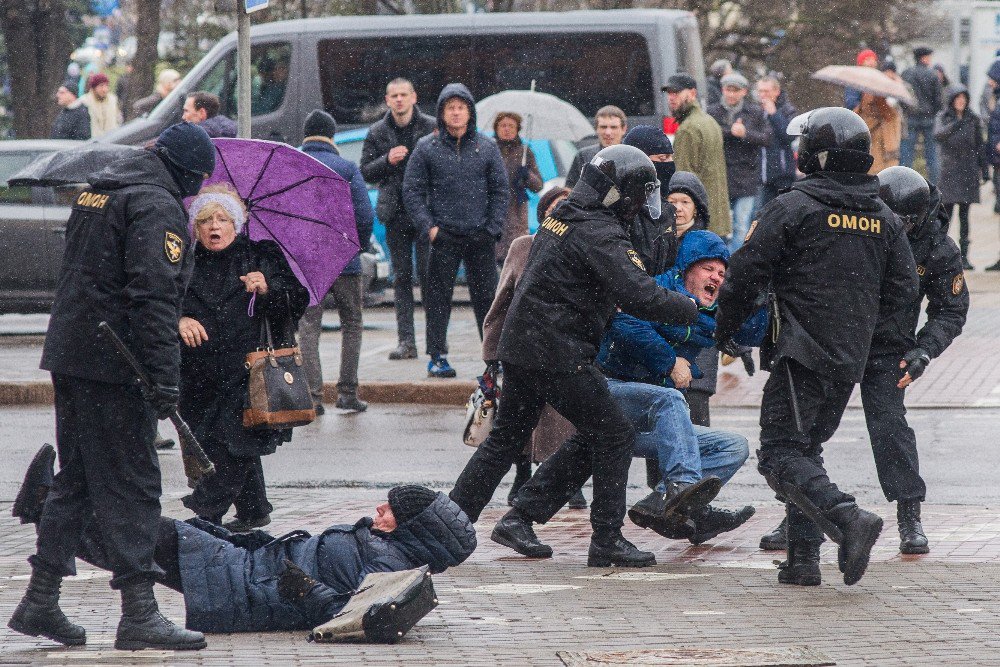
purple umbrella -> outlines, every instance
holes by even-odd
[[[233,186],[248,208],[248,218],[244,230],[252,241],[271,240],[278,244],[297,278],[310,293],[310,305],[319,304],[342,270],[360,250],[349,185],[342,177],[321,162],[288,145],[264,140],[217,138],[212,140],[217,152],[216,168],[204,185],[227,183]]]

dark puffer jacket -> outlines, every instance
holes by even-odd
[[[477,546],[475,530],[465,513],[442,492],[425,510],[390,533],[374,530],[371,518],[364,518],[353,525],[335,525],[315,537],[302,530],[269,541],[253,550],[231,544],[233,536],[224,529],[203,523],[199,527],[180,521],[176,523],[179,541],[178,553],[189,629],[217,633],[308,630],[332,618],[347,602],[367,574],[374,572],[393,572],[429,565],[432,572],[437,573],[463,562]],[[285,568],[284,559],[290,560],[319,583],[300,602],[287,602],[278,596],[278,581]],[[270,537],[257,531],[256,536]]]
[[[476,130],[475,100],[463,84],[447,84],[439,95],[437,106],[438,134],[423,137],[417,144],[407,163],[403,184],[403,198],[406,209],[416,228],[426,233],[431,227],[438,227],[452,236],[486,236],[499,240],[506,217],[509,197],[509,187],[506,168],[497,145]],[[471,112],[466,133],[458,140],[448,132],[443,120],[443,111],[446,102],[457,96],[469,105]]]

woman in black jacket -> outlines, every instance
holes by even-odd
[[[948,89],[948,107],[937,115],[934,135],[941,151],[941,171],[938,184],[944,207],[950,214],[957,205],[960,224],[960,247],[964,268],[969,271],[973,268],[968,260],[969,236],[969,211],[971,203],[979,203],[980,178],[988,180],[988,166],[983,148],[983,124],[978,115],[969,109],[970,94],[965,86],[958,85]]]
[[[232,504],[236,504],[237,518],[227,526],[238,531],[269,524],[272,506],[267,501],[260,458],[291,438],[291,430],[256,430],[243,428],[242,415],[248,391],[248,372],[245,366],[246,355],[261,346],[261,331],[265,316],[269,320],[275,347],[294,344],[294,330],[308,302],[308,292],[294,276],[278,245],[271,241],[251,241],[248,236],[240,233],[247,216],[242,202],[235,193],[217,185],[203,190],[189,208],[196,238],[194,271],[184,299],[179,331],[182,342],[180,412],[215,465],[217,473],[201,481],[192,493],[183,499],[184,505],[203,519],[218,524]]]

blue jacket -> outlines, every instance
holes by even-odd
[[[176,521],[179,542],[178,555],[189,629],[219,633],[309,630],[330,619],[343,607],[368,573],[401,571],[427,565],[435,574],[464,561],[477,547],[475,529],[463,511],[442,492],[423,512],[388,534],[373,530],[371,518],[360,519],[355,525],[335,525],[316,537],[298,530],[276,539],[256,530],[250,539],[263,537],[256,548],[233,545],[247,536],[235,536],[224,529],[195,519],[190,523]],[[280,598],[277,589],[286,557],[319,583],[301,601],[289,602]]]
[[[486,236],[499,240],[506,217],[509,195],[508,177],[499,149],[494,142],[477,131],[474,99],[465,85],[452,83],[444,87],[437,101],[437,133],[421,138],[409,159],[403,181],[403,199],[405,207],[415,226],[425,233],[435,225],[448,234],[458,236]],[[457,96],[469,104],[471,112],[467,133],[459,141],[448,133],[442,118],[445,102]]]
[[[349,183],[359,242],[362,250],[369,246],[374,223],[374,214],[368,194],[367,187],[358,166],[340,156],[335,146],[324,141],[314,140],[304,142],[300,149],[329,167]],[[359,256],[355,256],[342,271],[341,275],[356,275],[361,273],[361,264]]]
[[[699,320],[692,326],[673,326],[641,320],[623,313],[616,315],[604,337],[597,359],[598,364],[610,376],[621,380],[642,382],[670,387],[674,387],[670,374],[679,355],[691,363],[692,377],[703,377],[694,360],[702,350],[715,344],[714,339],[716,305],[707,307],[699,306]],[[671,270],[656,277],[656,282],[662,287],[695,298],[684,288],[684,274],[691,265],[703,259],[721,259],[728,264],[729,251],[724,241],[716,234],[702,229],[685,233],[680,246],[676,263]],[[766,309],[761,309],[745,322],[743,327],[735,338],[739,344],[755,346],[759,344],[766,330],[767,318]]]

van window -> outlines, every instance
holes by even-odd
[[[284,100],[289,71],[291,52],[290,43],[255,44],[251,50],[251,107],[253,116],[272,112],[278,109]],[[221,102],[221,112],[232,119],[236,118],[237,105],[236,94],[237,76],[235,68],[235,52],[230,52],[210,69],[193,89],[212,93],[218,96]]]
[[[675,40],[677,59],[677,71],[689,74],[697,78],[703,74],[703,65],[697,22],[693,21],[679,22],[675,25]]]
[[[564,98],[590,118],[605,104],[619,105],[628,115],[652,115],[655,111],[649,50],[644,36],[629,32],[584,33],[429,36],[321,40],[318,47],[321,86],[324,106],[338,121],[347,124],[371,123],[385,115],[384,92],[389,79],[402,76],[414,82],[423,111],[433,114],[438,92],[449,82],[466,83],[477,100],[506,89],[528,89],[534,79],[539,90]]]

